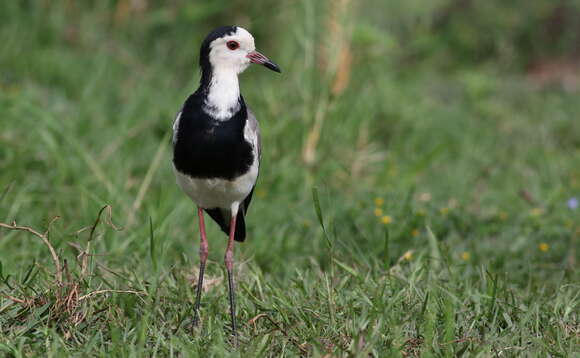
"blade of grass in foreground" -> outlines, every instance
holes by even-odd
[[[324,236],[329,247],[330,248],[332,248],[332,242],[325,226],[318,193],[318,189],[314,186],[312,189],[312,196],[316,214],[319,222],[324,234]]]

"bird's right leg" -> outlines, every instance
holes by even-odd
[[[196,299],[194,307],[194,314],[193,325],[194,327],[198,325],[201,294],[203,287],[203,281],[206,261],[208,256],[208,244],[206,236],[204,218],[204,213],[202,208],[198,206],[198,212],[200,232],[200,247],[199,251],[200,257],[200,264],[198,280],[196,295]]]

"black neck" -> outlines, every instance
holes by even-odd
[[[203,92],[206,96],[209,91],[209,88],[211,83],[213,72],[211,66],[205,67],[205,66],[201,68],[201,75],[200,82],[198,90],[199,92]]]

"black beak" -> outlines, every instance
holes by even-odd
[[[276,72],[281,73],[281,71],[278,65],[273,62],[269,60],[265,63],[263,65],[267,68],[271,70]]]
[[[260,64],[264,66],[269,69],[279,73],[281,73],[279,66],[263,55],[257,51],[253,51],[253,52],[248,53],[247,58],[249,58],[252,63]]]

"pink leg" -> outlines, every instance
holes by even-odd
[[[197,326],[199,319],[199,314],[201,295],[203,285],[203,281],[206,261],[208,256],[208,244],[205,230],[204,215],[203,209],[200,207],[198,207],[198,212],[200,231],[200,237],[201,237],[199,253],[200,255],[200,265],[196,295],[196,299],[194,307],[194,315],[193,326]]]
[[[234,254],[233,250],[234,246],[235,229],[236,223],[236,215],[232,215],[230,223],[230,229],[229,238],[225,255],[224,260],[226,266],[228,278],[230,309],[233,339],[234,339],[234,346],[238,346],[238,339],[236,319],[235,300],[235,289],[233,281],[233,272]]]

